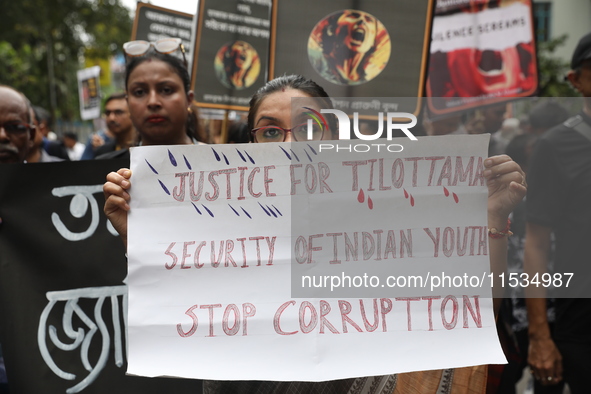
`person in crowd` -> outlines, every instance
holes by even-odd
[[[80,160],[84,151],[84,145],[78,141],[78,137],[76,133],[69,131],[65,132],[62,138],[63,144],[67,150],[68,156],[71,161],[76,161]]]
[[[497,324],[499,335],[508,363],[504,365],[494,365],[489,368],[488,393],[511,394],[516,394],[516,386],[523,376],[523,371],[527,367],[528,337],[528,322],[523,287],[508,287],[501,307]],[[518,204],[510,215],[512,236],[508,239],[508,265],[507,274],[519,277],[523,272],[523,261],[525,237],[526,213],[526,200]],[[506,149],[506,154],[519,164],[523,171],[527,173],[532,152],[539,135],[526,133],[517,136],[510,141]],[[564,384],[549,386],[542,385],[539,381],[530,377],[528,384],[536,394],[562,394]],[[552,324],[554,317],[553,299],[548,299],[548,321]]]
[[[289,75],[274,79],[259,89],[251,99],[248,120],[253,142],[280,142],[297,140],[299,135],[306,135],[292,124],[291,102],[292,98],[316,98],[325,105],[315,102],[318,108],[331,108],[330,100],[324,89],[312,81],[301,76]],[[502,230],[506,227],[509,214],[525,194],[524,176],[518,165],[505,155],[486,159],[484,173],[489,188],[488,209],[489,227]],[[314,393],[346,393],[355,382],[355,378],[334,381],[313,383],[307,382],[268,382],[246,381],[232,382],[208,381],[204,383],[205,393],[240,393],[253,392],[270,393],[291,392]],[[128,191],[131,186],[131,172],[127,167],[107,175],[107,181],[103,188],[106,200],[104,212],[127,245],[127,219],[130,197]],[[503,270],[506,264],[506,237],[499,236],[490,239],[490,249],[491,263],[496,271]],[[430,383],[435,379],[444,379],[441,371],[428,371],[420,374],[401,374],[398,378],[402,385],[418,383],[423,385],[431,376]],[[474,378],[474,369],[464,368],[457,372],[458,380],[463,379],[461,372],[484,385],[485,373],[480,373],[479,378]],[[333,126],[316,134],[316,139],[332,139],[335,124],[330,122]],[[389,377],[374,377],[377,386]],[[128,87],[131,93],[134,85],[130,83]],[[164,138],[164,133],[160,133],[160,139]],[[171,129],[170,133],[180,133]]]
[[[487,133],[491,134],[491,138],[488,152],[489,156],[504,154],[507,142],[502,139],[499,139],[496,135],[502,128],[507,112],[507,103],[502,104],[496,104],[479,109],[468,115],[464,124],[466,129],[469,134],[478,134]]]
[[[58,141],[56,134],[51,130],[53,121],[51,114],[45,109],[38,106],[34,106],[34,110],[37,118],[39,128],[43,136],[43,148],[49,155],[60,158],[66,161],[70,160],[67,150],[61,141]]]
[[[24,163],[35,136],[35,127],[32,123],[31,113],[29,109],[28,100],[19,92],[8,86],[0,86],[0,164],[17,163]]]
[[[0,85],[0,164],[22,163],[26,162],[26,158],[29,150],[33,143],[36,131],[34,126],[28,99],[21,93],[9,86]],[[0,350],[0,393],[8,393],[8,382],[1,349]],[[0,224],[3,222],[0,217]]]
[[[125,92],[121,92],[110,95],[105,101],[104,110],[107,129],[112,138],[105,142],[94,151],[95,157],[99,157],[103,154],[129,148],[134,145],[137,137],[135,129],[132,124]]]
[[[56,133],[52,131],[53,119],[51,113],[44,108],[35,105],[35,110],[38,116],[39,126],[42,132],[45,141],[58,141],[58,137]]]
[[[190,87],[190,77],[185,64],[177,57],[147,49],[143,54],[131,57],[126,67],[125,81],[127,100],[131,121],[139,136],[139,144],[144,146],[157,145],[198,144],[195,134],[197,124],[191,114],[191,105],[193,98],[193,93]],[[129,160],[130,156],[128,148],[101,155],[100,159],[117,158],[124,158]]]
[[[569,112],[561,105],[554,101],[546,100],[542,100],[531,109],[528,115],[529,125],[528,132],[538,135],[542,134],[549,129],[565,121],[569,118]]]
[[[528,174],[530,186],[527,197],[527,217],[524,265],[530,279],[537,275],[539,279],[546,273],[550,256],[552,233],[556,241],[553,279],[560,276],[564,282],[554,280],[556,299],[555,304],[556,314],[553,331],[547,320],[546,289],[542,286],[526,288],[528,320],[529,346],[528,360],[533,376],[545,385],[555,385],[564,380],[573,394],[589,392],[588,374],[591,369],[591,336],[589,329],[591,322],[591,301],[588,292],[591,287],[591,268],[587,246],[591,236],[591,134],[591,32],[581,38],[576,47],[571,60],[571,69],[567,75],[569,83],[583,95],[583,109],[581,113],[544,133],[539,139],[533,152]],[[566,288],[567,273],[574,274]]]
[[[104,116],[106,127],[92,134],[88,140],[83,154],[80,160],[90,160],[96,158],[99,154],[103,154],[114,151],[117,146],[121,146],[124,149],[130,146],[133,141],[128,145],[125,142],[121,145],[117,142],[113,142],[115,135],[113,129],[120,134],[120,139],[125,140],[127,134],[133,134],[134,138],[136,133],[131,131],[132,126],[127,105],[127,100],[125,92],[112,93],[107,97],[104,103]],[[97,155],[97,151],[106,144],[109,147],[102,149]]]
[[[109,128],[104,128],[106,129],[101,129],[91,134],[85,146],[85,149],[82,155],[81,160],[91,160],[96,158],[96,150],[102,146],[106,143],[110,142],[114,137],[108,129]]]
[[[30,107],[32,123],[35,127],[35,136],[33,140],[32,145],[27,154],[26,161],[29,163],[35,163],[52,162],[63,161],[63,159],[55,156],[49,155],[43,148],[43,135],[40,129],[37,115],[35,112],[35,107]]]
[[[487,107],[482,110],[483,128],[483,132],[491,134],[491,140],[489,146],[489,156],[504,154],[507,143],[501,140],[497,140],[495,136],[501,129],[507,113],[507,104],[498,104]]]
[[[501,126],[500,130],[491,135],[491,143],[495,147],[499,149],[503,147],[504,154],[508,145],[512,139],[519,135],[524,131],[522,131],[519,119],[511,117],[504,119]]]
[[[306,101],[306,104],[314,105],[319,110],[323,108],[332,108],[332,103],[324,89],[313,81],[298,75],[291,75],[276,78],[265,85],[254,94],[250,101],[250,109],[247,116],[247,122],[253,142],[288,142],[302,140],[307,136],[307,124],[303,122],[295,127],[291,128],[292,118],[291,108],[292,104],[292,98],[298,98],[302,99],[315,98],[311,101]],[[314,133],[314,140],[333,140],[333,132],[337,130],[332,118],[328,118],[328,127]]]

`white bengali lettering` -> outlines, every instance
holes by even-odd
[[[59,377],[65,380],[74,380],[76,375],[62,370],[54,361],[47,345],[47,333],[54,347],[67,352],[79,349],[82,364],[89,374],[74,386],[66,390],[66,393],[77,393],[85,389],[96,379],[107,363],[111,341],[107,325],[103,319],[102,309],[105,299],[110,299],[111,303],[113,333],[114,331],[113,341],[115,364],[120,368],[123,364],[123,349],[122,330],[120,318],[119,297],[122,297],[122,308],[125,313],[128,307],[127,286],[98,287],[67,290],[63,291],[47,292],[46,296],[49,302],[44,309],[40,318],[38,330],[38,344],[40,352],[47,366]],[[51,325],[47,326],[48,319],[55,305],[61,302],[66,302],[63,308],[62,327],[63,333],[70,339],[71,343],[65,343],[59,339],[57,327]],[[92,341],[98,331],[100,335],[100,342],[101,350],[100,355],[94,367],[91,363],[88,354]],[[78,304],[81,298],[96,300],[94,311],[94,320],[85,313]],[[82,327],[74,328],[73,323],[74,315],[86,325],[86,330]],[[126,335],[127,319],[123,312],[123,322]]]

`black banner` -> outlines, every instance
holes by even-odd
[[[164,378],[149,378],[126,376],[126,320],[127,288],[123,281],[128,273],[124,247],[103,213],[104,198],[102,188],[107,173],[129,164],[121,161],[84,161],[35,164],[1,165],[0,172],[0,278],[1,343],[7,371],[11,394],[50,393],[182,393],[201,393],[201,381]]]
[[[191,32],[192,32],[193,16],[189,14],[167,9],[149,4],[138,2],[132,32],[132,40],[143,40],[152,42],[162,38],[173,37],[177,37],[182,39],[187,61],[190,67],[191,64],[193,48]]]
[[[223,1],[201,0],[197,27],[195,56],[193,66],[193,88],[197,104],[202,107],[248,111],[250,97],[267,81],[269,50],[271,0],[227,0]]]

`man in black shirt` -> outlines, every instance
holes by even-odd
[[[552,277],[552,283],[556,288],[556,318],[553,333],[549,329],[546,314],[545,289],[542,285],[526,288],[530,346],[528,360],[534,377],[548,386],[566,380],[573,394],[588,393],[590,384],[588,374],[591,369],[591,255],[588,250],[591,239],[591,32],[580,40],[573,55],[568,80],[584,97],[584,107],[581,113],[542,135],[534,150],[528,176],[527,217],[524,266],[531,279],[538,272],[538,280],[545,273],[549,255],[551,234],[554,233],[556,239],[555,272]],[[569,278],[565,273],[574,273],[567,288],[566,283]]]

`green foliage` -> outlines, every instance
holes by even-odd
[[[539,91],[539,96],[544,97],[573,97],[579,95],[564,78],[569,69],[569,62],[561,58],[555,57],[554,53],[557,48],[565,43],[568,35],[563,35],[554,39],[544,42],[538,43]]]
[[[85,53],[97,58],[110,58],[131,35],[132,19],[128,10],[117,0],[20,0],[3,2],[3,19],[0,28],[0,84],[10,85],[21,91],[35,104],[51,110],[57,118],[70,121],[79,118],[79,110],[76,71],[84,67],[82,60]],[[51,88],[55,94],[55,108],[52,104],[50,89],[50,65],[52,65],[54,76]]]
[[[39,76],[33,75],[32,70],[34,64],[40,60],[36,57],[29,45],[22,46],[19,54],[8,41],[0,41],[0,59],[2,59],[2,67],[0,67],[0,81],[11,81],[14,85],[25,86],[31,84],[35,84]]]

